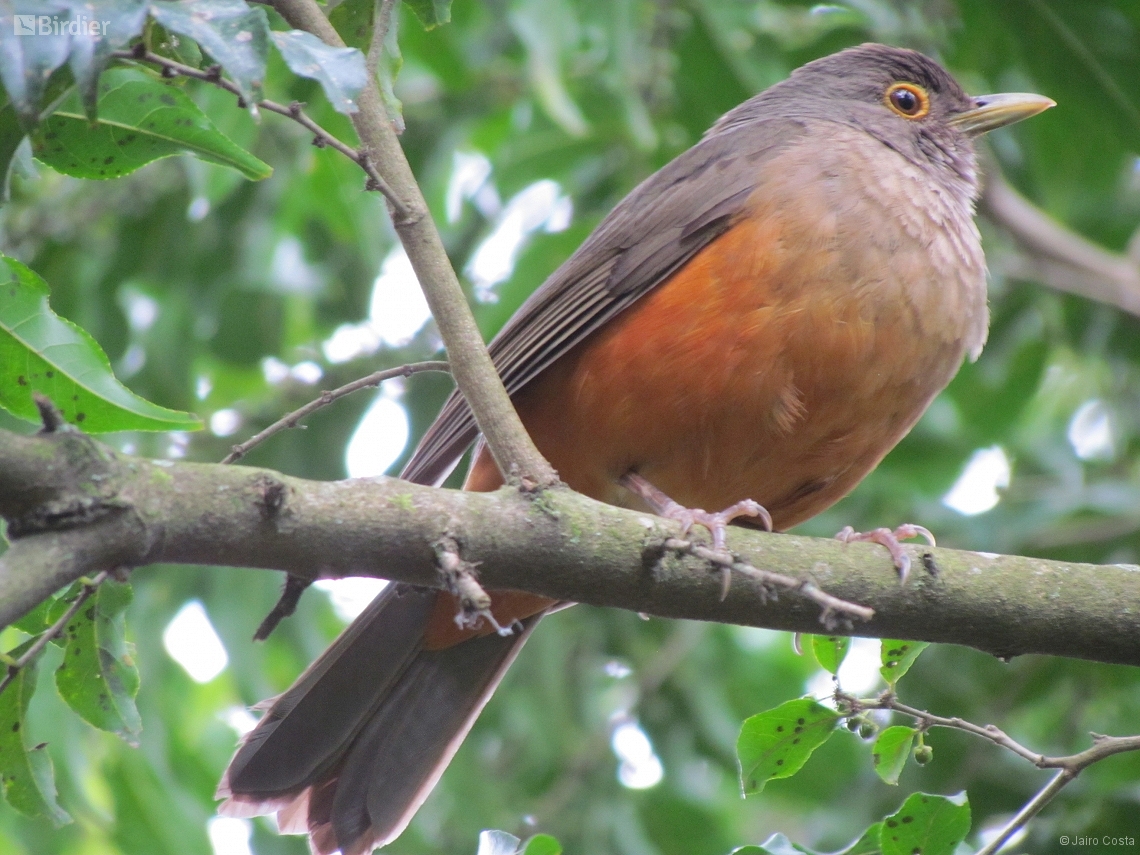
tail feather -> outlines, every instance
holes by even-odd
[[[362,733],[342,768],[332,813],[333,826],[339,841],[353,841],[371,835],[371,845],[383,845],[398,836],[430,793],[537,622],[539,615],[526,620],[522,631],[510,636],[489,635],[444,649],[420,652]]]
[[[392,584],[298,680],[294,686],[276,700],[238,750],[218,789],[218,796],[228,798],[219,811],[233,816],[277,811],[281,830],[309,831],[312,852],[327,855],[339,849],[346,855],[360,855],[399,836],[434,786],[541,615],[522,621],[523,629],[510,636],[487,635],[438,650],[424,650],[422,639],[438,593]]]
[[[298,791],[335,766],[351,742],[420,649],[423,629],[434,605],[435,592],[402,585],[390,585],[301,676],[287,692],[277,698],[235,754],[219,786],[218,797],[243,794],[263,798]]]

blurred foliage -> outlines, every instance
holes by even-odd
[[[992,152],[1009,181],[1058,220],[1109,249],[1123,252],[1140,219],[1140,6],[1132,0],[850,0],[825,5],[787,0],[490,0],[454,4],[450,23],[426,30],[408,7],[398,11],[402,68],[394,85],[407,125],[403,140],[457,270],[466,271],[513,197],[540,181],[553,180],[574,205],[568,229],[530,233],[508,279],[471,291],[479,321],[489,336],[629,189],[697,139],[719,114],[813,58],[868,39],[915,47],[942,59],[970,92],[1036,90],[1059,101],[1047,115],[992,135]],[[839,848],[900,805],[908,792],[969,793],[973,841],[1017,810],[1048,777],[1005,753],[960,733],[932,732],[933,762],[903,768],[898,789],[881,782],[857,736],[837,733],[794,777],[770,782],[759,796],[741,800],[734,749],[743,719],[828,684],[815,663],[774,632],[660,621],[580,606],[551,617],[527,646],[440,784],[392,853],[474,852],[480,828],[503,828],[523,839],[548,831],[570,852],[611,855],[718,855],[778,832],[815,849]],[[439,344],[429,327],[403,343],[334,364],[321,347],[339,328],[367,318],[375,279],[395,243],[380,197],[365,192],[359,169],[280,116],[255,121],[223,91],[181,80],[180,84],[221,132],[275,169],[260,183],[186,156],[159,161],[113,182],[83,182],[19,158],[10,201],[0,213],[0,247],[51,284],[53,310],[93,334],[131,390],[166,407],[210,416],[232,409],[243,438],[324,389],[371,371],[431,356]],[[851,497],[801,529],[808,534],[920,520],[946,545],[1093,562],[1138,562],[1140,551],[1140,320],[1101,305],[994,275],[990,343],[978,363],[968,365],[910,435]],[[248,641],[275,598],[279,582],[266,572],[162,567],[138,570],[128,618],[141,684],[137,702],[144,726],[138,749],[85,725],[63,705],[50,682],[63,653],[50,645],[39,669],[25,744],[49,743],[62,805],[76,821],[59,829],[0,807],[0,851],[43,855],[206,853],[215,784],[234,746],[231,711],[281,691],[340,628],[326,600],[314,591],[264,646]],[[908,704],[993,724],[1042,753],[1059,754],[1086,748],[1089,732],[1134,732],[1140,680],[1133,669],[1034,657],[1004,663],[963,647],[927,649],[900,685]],[[1059,835],[1137,835],[1140,757],[1120,755],[1088,771],[1037,819],[1014,851],[1062,853]],[[370,400],[342,401],[255,451],[247,462],[310,478],[344,477],[344,449]],[[173,614],[191,598],[202,601],[231,657],[228,669],[208,684],[198,685],[164,653],[159,639]],[[1012,482],[992,511],[964,517],[940,502],[974,451],[999,445],[1012,462]],[[644,727],[665,770],[661,783],[641,791],[622,786],[608,741],[614,722],[631,720]],[[283,103],[305,101],[315,120],[350,142],[351,126],[322,97],[319,83],[290,75],[279,55],[269,54],[264,94]],[[220,460],[234,439],[203,434],[117,434],[108,441],[140,454]],[[1068,434],[1075,412],[1096,400],[1112,437],[1092,460],[1078,457]],[[403,398],[415,440],[449,391],[445,379],[409,379]],[[259,819],[251,844],[258,855],[307,851]],[[456,192],[457,156],[478,154],[490,164],[486,184]],[[982,223],[992,268],[1014,249],[999,228]],[[9,629],[0,640],[11,649],[25,636]],[[30,430],[0,412],[0,427]]]

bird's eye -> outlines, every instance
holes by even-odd
[[[886,92],[885,101],[888,107],[901,116],[910,119],[920,119],[928,114],[930,105],[929,95],[923,87],[910,83],[895,83],[890,86]]]

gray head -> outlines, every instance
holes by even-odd
[[[913,162],[973,182],[973,138],[989,130],[1033,116],[1054,104],[1042,96],[1021,93],[972,97],[937,62],[916,51],[877,44],[865,44],[813,61],[794,71],[789,78],[773,86],[726,114],[709,132],[710,136],[743,129],[765,118],[779,117],[817,121],[831,121],[857,126]]]

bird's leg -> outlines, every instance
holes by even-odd
[[[766,530],[772,531],[772,519],[767,510],[751,499],[742,500],[716,513],[711,513],[701,509],[685,508],[637,473],[628,472],[619,479],[619,483],[645,501],[657,515],[679,522],[682,526],[683,534],[687,534],[693,525],[700,525],[708,529],[712,535],[714,549],[724,549],[727,525],[738,517],[754,517],[759,519]]]
[[[900,540],[922,536],[932,546],[936,545],[935,538],[929,530],[922,526],[911,524],[903,524],[893,531],[887,528],[880,528],[864,533],[856,532],[851,526],[847,526],[834,537],[845,543],[856,541],[875,542],[887,548],[899,573],[900,581],[905,582],[909,573],[911,565],[910,557],[903,551]]]

